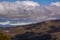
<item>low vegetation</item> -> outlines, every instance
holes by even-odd
[[[2,36],[0,36],[0,38],[1,40],[5,40],[6,39],[6,40],[9,40],[9,38],[10,38],[10,40],[60,40],[60,20],[50,20],[50,21],[45,21],[46,22],[36,23],[36,24],[30,24],[31,25],[13,26],[13,27],[9,27],[9,28],[1,29],[1,30],[4,30],[2,32],[4,32],[4,34],[1,33],[0,35],[2,35]],[[5,33],[7,33],[5,34]],[[6,36],[6,35],[8,35]],[[7,36],[9,36],[7,37]],[[8,38],[8,37],[10,37]],[[7,32],[8,31],[8,32]]]
[[[10,40],[8,36],[4,33],[0,33],[0,40]]]

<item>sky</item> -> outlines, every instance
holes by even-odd
[[[41,4],[46,4],[44,5],[49,4],[52,2],[56,2],[60,1],[60,0],[32,0]]]
[[[48,20],[55,20],[60,19],[60,0],[0,0],[0,25],[4,25],[2,26],[9,25],[13,25],[11,26],[18,25],[24,25],[34,23],[40,22]]]
[[[34,1],[40,3],[40,4],[44,4],[45,6],[46,4],[50,4],[51,2],[60,2],[60,0],[30,0],[30,1]],[[9,2],[14,2],[14,1],[17,1],[17,0],[0,0],[0,3],[1,1],[9,1]],[[22,0],[20,0],[21,2]],[[19,0],[18,0],[19,1]]]

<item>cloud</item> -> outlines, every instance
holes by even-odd
[[[0,22],[0,25],[9,25],[13,26],[20,25],[25,25],[32,24],[32,22],[24,23],[25,22],[21,23],[19,22],[13,23],[9,22],[11,21],[8,21],[4,22]]]
[[[8,21],[5,22],[0,22],[0,24],[2,24],[2,25],[7,25],[7,24],[10,24],[10,25],[20,25],[20,24],[22,25],[21,23],[18,23],[16,22],[16,24],[12,24],[10,20],[15,20],[15,21],[18,21],[18,20],[24,20],[25,18],[27,20],[29,19],[33,20],[33,17],[30,16],[33,16],[35,12],[36,9],[36,12],[41,12],[37,8],[40,7],[40,4],[37,3],[37,2],[33,2],[33,1],[15,1],[15,2],[7,2],[7,1],[0,2],[0,6],[2,7],[0,9],[1,11],[0,11],[0,18],[1,16],[6,17]],[[26,24],[28,24],[27,22]],[[35,14],[36,15],[36,14]],[[31,18],[32,18],[32,19]],[[29,22],[30,22],[30,21]],[[10,24],[11,23],[11,24]],[[24,24],[24,23],[23,23]]]
[[[25,25],[32,24],[32,22],[26,23],[22,23],[18,22],[13,24],[12,23],[8,24],[13,26],[18,25]]]
[[[11,22],[7,21],[5,22],[0,22],[0,25],[7,25]]]
[[[49,16],[53,17],[51,16],[57,16],[58,15],[59,17],[60,13],[60,7],[54,6],[55,5],[51,5],[44,7],[49,11],[47,11]]]
[[[4,2],[0,2],[0,7],[1,5],[0,11],[1,9],[0,13],[0,17],[1,15],[4,16],[5,16],[12,19],[19,19],[21,17],[29,17],[33,14],[31,13],[34,13],[36,9],[36,12],[39,12],[37,8],[40,7],[40,4],[36,3],[38,2],[28,1],[20,1],[10,2],[2,1]]]
[[[59,7],[60,6],[60,2],[52,2],[51,5],[54,5]]]
[[[45,20],[53,20],[53,19],[57,19],[58,17],[60,17],[60,7],[58,7],[60,4],[59,4],[60,2],[54,2],[54,3],[52,3],[47,6],[47,5],[43,6],[39,4],[37,2],[34,2],[34,1],[14,1],[14,2],[7,2],[7,1],[0,2],[0,18],[2,16],[2,17],[6,17],[8,21],[7,22],[3,22],[2,23],[0,22],[0,24],[2,24],[2,25],[7,25],[7,24],[10,24],[10,25],[23,25],[24,24],[25,25],[25,23],[22,23],[26,21],[26,24],[29,24],[31,22],[34,23],[35,22],[36,23],[37,22],[45,21]],[[16,22],[16,23],[11,23],[11,19],[12,21]],[[17,23],[21,21],[21,23]],[[21,20],[23,20],[22,22]],[[17,22],[16,21],[17,21]]]
[[[28,2],[24,1],[21,3],[24,4],[26,6],[32,6],[33,7],[40,6],[37,2],[27,1]],[[17,1],[17,3],[18,3],[18,2]]]
[[[35,9],[38,9],[35,7],[40,7],[40,4],[36,3],[38,2],[28,1],[19,1],[11,2],[7,2],[3,1],[5,2],[0,2],[0,8],[1,12],[0,10],[0,15],[11,16],[9,17],[15,16],[13,17],[18,16],[23,16],[27,15],[25,14],[30,15],[29,13],[31,13],[30,10],[34,12]]]

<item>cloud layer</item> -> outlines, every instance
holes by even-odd
[[[60,2],[52,2],[51,5],[54,5],[59,7],[60,6]]]
[[[33,22],[31,23],[41,22],[47,20],[51,20],[60,19],[60,2],[55,2],[57,3],[53,2],[55,3],[52,2],[50,5],[44,5],[46,6],[38,4],[37,2],[29,1],[17,1],[13,2],[3,1],[4,2],[0,2],[0,18],[3,19],[1,18],[8,20],[4,22],[0,22],[0,24],[5,25],[10,24],[8,25],[19,25],[21,23],[28,23]],[[1,21],[1,20],[0,19],[0,21]],[[19,23],[18,24],[18,22],[19,22]],[[16,24],[14,24],[14,23],[15,23]]]

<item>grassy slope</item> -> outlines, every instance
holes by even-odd
[[[48,33],[51,34],[52,38],[56,38],[56,40],[60,40],[60,20],[49,20],[51,21],[47,21],[35,24],[26,25],[22,26],[24,25],[20,26],[16,26],[8,28],[2,30],[2,28],[1,30],[0,28],[1,32],[6,33],[9,37],[13,37],[19,34],[23,34],[27,32],[39,33],[48,34]]]

